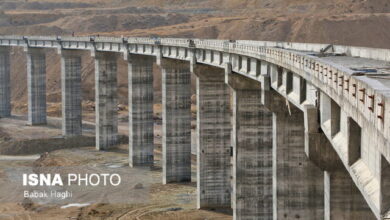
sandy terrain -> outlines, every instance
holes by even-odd
[[[144,205],[141,200],[138,204],[94,204],[84,207],[73,207],[62,209],[58,206],[54,205],[46,205],[30,204],[27,206],[21,203],[0,203],[0,219],[85,219],[231,219],[230,214],[207,211],[199,211],[195,209],[196,190],[196,186],[194,182],[189,184],[177,184],[161,185],[161,167],[158,163],[160,159],[159,150],[156,150],[156,166],[149,172],[153,179],[150,194],[150,202]],[[118,161],[127,159],[126,145],[122,145],[118,149],[111,152],[96,152],[93,147],[69,150],[62,150],[51,152],[45,159],[38,162],[39,166],[84,166],[92,164],[102,164],[112,162],[112,158]],[[16,158],[11,162],[0,156],[0,171],[6,167],[33,166],[37,166],[37,162],[25,157]],[[84,155],[94,155],[89,157]]]
[[[148,202],[142,200],[137,203],[124,204],[118,203],[111,204],[99,203],[93,204],[83,207],[73,207],[62,209],[60,204],[39,204],[28,202],[12,202],[0,203],[0,219],[95,219],[231,219],[230,210],[218,210],[214,212],[203,210],[196,210],[196,183],[161,185],[161,166],[161,127],[157,125],[155,141],[156,146],[155,153],[155,166],[147,172],[151,179],[150,192],[150,198]],[[41,155],[9,156],[0,156],[0,182],[4,180],[4,175],[8,169],[21,169],[26,167],[39,168],[61,167],[61,169],[66,169],[66,167],[97,167],[112,164],[118,165],[123,169],[137,169],[128,167],[128,144],[123,144],[108,152],[100,152],[95,150],[94,146],[88,147],[55,150]],[[2,139],[0,142],[15,140],[39,138],[48,138],[60,134],[60,129],[53,127],[26,127],[22,121],[14,122],[18,119],[2,119],[1,135]],[[194,155],[192,168],[193,172],[192,179],[196,179],[195,155]],[[17,131],[18,135],[8,133],[13,130]],[[143,180],[137,179],[141,183]],[[4,190],[0,193],[4,195]]]

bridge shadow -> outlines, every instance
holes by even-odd
[[[232,208],[202,208],[199,210],[210,211],[223,214],[229,215],[233,215],[233,211]]]
[[[128,149],[125,149],[120,146],[116,146],[112,148],[107,150],[103,150],[101,151],[108,152],[112,152],[124,154],[128,154]]]

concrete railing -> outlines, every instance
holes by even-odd
[[[191,39],[196,45],[207,45],[213,47],[221,47],[226,44],[233,44],[260,47],[272,47],[291,50],[311,52],[321,52],[325,47],[332,46],[333,53],[345,54],[349,56],[371,59],[386,61],[390,61],[390,49],[360,47],[337,45],[306,43],[284,42],[263,41],[241,40],[233,41],[225,40]],[[0,39],[7,40],[21,40],[25,39],[34,40],[52,40],[75,41],[89,41],[93,38],[95,42],[105,42],[120,43],[124,40],[130,43],[155,44],[156,41],[160,41],[162,45],[179,46],[187,46],[190,39],[171,38],[154,38],[142,37],[128,38],[124,37],[120,38],[116,37],[104,37],[106,36],[98,37],[94,36],[88,37],[89,36],[81,37],[72,37],[66,36],[62,37],[54,36],[24,36],[11,35],[7,36],[0,36]]]

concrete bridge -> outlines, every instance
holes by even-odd
[[[198,208],[232,207],[234,219],[343,219],[358,220],[390,218],[390,111],[390,50],[330,45],[274,42],[243,41],[134,38],[78,37],[44,37],[0,36],[0,117],[10,116],[10,47],[24,47],[28,58],[28,121],[30,125],[46,124],[45,65],[44,48],[55,48],[62,57],[62,127],[64,136],[81,135],[81,64],[80,51],[89,50],[95,59],[96,123],[96,148],[104,151],[117,143],[117,58],[128,60],[129,88],[129,166],[147,166],[153,164],[153,83],[152,64],[156,61],[162,68],[163,116],[163,183],[191,181],[191,149],[190,76],[193,72],[197,78],[197,199]],[[229,106],[232,100],[233,107],[231,115]]]

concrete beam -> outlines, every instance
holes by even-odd
[[[129,162],[131,167],[140,166],[153,166],[154,162],[154,132],[153,109],[153,66],[154,58],[150,56],[134,55],[130,55],[128,61],[129,105]]]
[[[108,52],[95,52],[95,99],[96,131],[96,150],[107,150],[111,147],[117,144],[118,135],[117,96],[117,54]]]
[[[240,88],[248,90],[260,90],[261,88],[261,84],[254,80],[244,76],[237,73],[233,73],[232,70],[232,66],[230,63],[226,63],[225,70],[225,83],[227,84],[232,88]]]
[[[243,76],[227,71],[226,74],[226,81],[233,90],[233,131],[232,135],[233,155],[233,165],[232,169],[233,177],[233,192],[232,196],[233,216],[234,219],[272,219],[273,214],[272,205],[272,115],[261,103],[261,90],[259,82],[247,79]]]
[[[155,48],[156,52],[155,51],[156,57],[156,63],[157,65],[161,65],[162,64],[163,56],[163,50],[162,45],[158,44],[155,44]]]
[[[271,80],[270,76],[265,75],[261,75],[259,76],[261,87],[261,102],[266,108],[272,112],[276,111],[280,111],[278,110],[281,109],[288,107],[289,103],[287,99],[284,97],[278,94],[275,90],[271,88]]]
[[[61,82],[62,104],[62,134],[65,136],[76,136],[82,134],[82,105],[81,82],[81,55],[74,51],[67,51],[63,50],[61,53]]]
[[[7,117],[11,116],[11,99],[10,78],[10,49],[7,47],[1,47],[0,50],[0,117]]]
[[[230,116],[230,95],[228,86],[224,83],[224,70],[206,65],[194,65],[194,72],[197,77],[196,91],[197,97],[197,208],[230,208],[231,202],[230,187],[230,177],[231,173],[230,164],[230,135],[231,131]]]
[[[166,184],[172,182],[187,182],[191,181],[191,112],[190,69],[189,63],[182,61],[178,61],[170,59],[161,59],[162,77],[162,97],[163,107],[162,111],[163,119],[163,138],[162,142],[163,152],[163,183]]]
[[[28,100],[28,125],[39,125],[47,123],[46,106],[46,63],[44,49],[27,48],[27,78]]]
[[[390,164],[383,155],[379,158],[381,159],[381,164],[380,183],[381,192],[380,199],[380,212],[382,216],[390,217],[390,168]]]
[[[341,114],[340,110],[340,106],[333,100],[328,96],[325,93],[321,92],[320,95],[320,110],[321,116],[320,114],[321,123],[325,131],[330,133],[332,138],[339,132],[340,132],[340,114]]]

